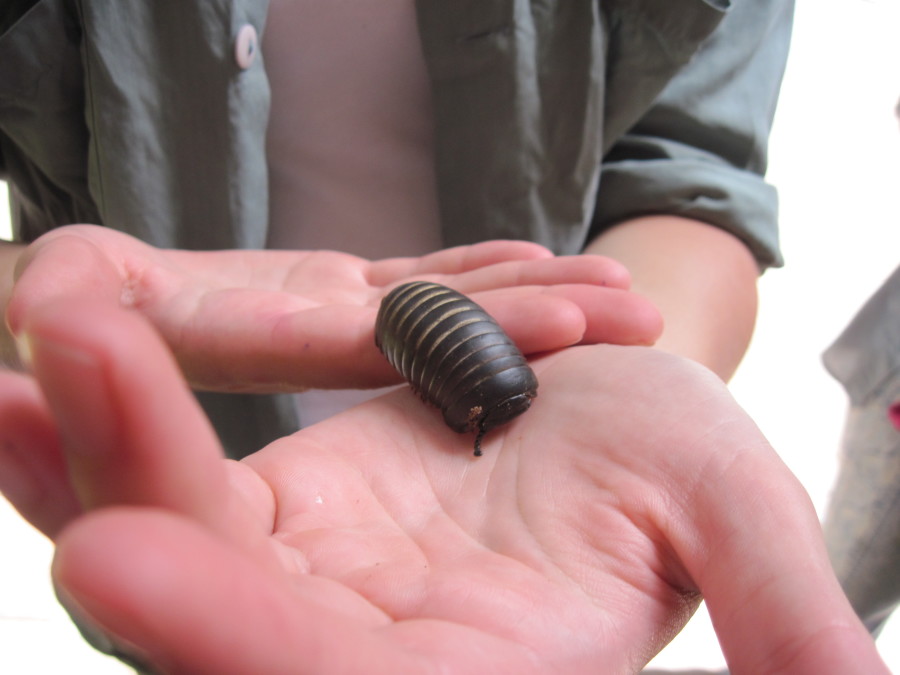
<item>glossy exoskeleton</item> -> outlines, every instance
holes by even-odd
[[[519,350],[494,319],[472,300],[450,288],[430,282],[410,282],[395,289],[383,299],[376,320],[375,343],[392,365],[425,401],[440,408],[447,426],[458,432],[476,431],[475,456],[481,456],[481,440],[487,431],[508,422],[528,409],[537,392],[538,383],[534,373]]]

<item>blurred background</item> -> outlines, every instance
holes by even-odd
[[[900,261],[900,128],[893,112],[900,93],[900,0],[797,0],[794,40],[772,138],[769,180],[780,190],[782,241],[787,267],[766,273],[761,282],[761,311],[753,343],[730,388],[811,494],[821,517],[835,476],[846,401],[842,389],[824,372],[819,356]],[[20,519],[6,501],[0,498],[0,672],[12,675],[44,675],[61,672],[100,675],[132,672],[115,661],[99,655],[85,644],[55,601],[49,579],[52,545]],[[706,610],[702,608],[688,626],[650,665],[657,668],[676,669],[725,667]],[[900,617],[894,616],[877,643],[892,672],[900,673]],[[0,239],[9,236],[5,185],[0,182]]]

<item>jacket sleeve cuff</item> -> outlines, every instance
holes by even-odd
[[[604,165],[600,183],[600,196],[591,229],[591,239],[613,225],[637,217],[658,214],[676,215],[701,221],[717,226],[741,239],[756,258],[761,271],[771,267],[779,267],[784,263],[779,247],[777,217],[777,191],[757,174],[727,166],[693,158],[668,160],[626,160]]]

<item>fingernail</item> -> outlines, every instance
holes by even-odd
[[[96,420],[110,419],[112,415],[112,404],[103,367],[99,359],[95,354],[68,343],[62,343],[42,337],[27,338],[29,358],[32,364],[31,370],[37,378],[53,412],[68,451],[87,457],[101,455],[113,445],[112,430],[113,424],[97,424]]]

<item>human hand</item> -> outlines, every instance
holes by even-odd
[[[17,334],[31,311],[52,299],[92,297],[142,312],[164,337],[195,388],[235,391],[294,391],[305,388],[360,388],[382,386],[399,380],[374,345],[374,321],[380,299],[393,287],[411,279],[430,279],[469,294],[498,320],[526,355],[581,343],[651,344],[661,332],[661,318],[650,302],[628,291],[628,271],[610,259],[597,256],[554,257],[545,248],[527,242],[499,241],[449,249],[419,258],[400,258],[372,261],[336,252],[246,251],[193,252],[157,249],[123,234],[102,227],[70,226],[43,236],[21,256],[7,318],[12,331]]]
[[[408,390],[397,391],[276,442],[240,463],[223,460],[215,439],[160,340],[137,315],[95,305],[68,303],[36,312],[27,327],[37,383],[7,373],[0,385],[0,450],[17,454],[29,496],[10,494],[11,501],[58,541],[53,577],[68,604],[161,671],[174,673],[409,672],[637,672],[684,624],[704,594],[732,673],[887,673],[830,571],[815,513],[804,492],[715,376],[684,360],[650,349],[599,346],[565,350],[535,361],[542,392],[528,413],[486,437],[484,458],[472,458],[468,438],[453,433]]]

